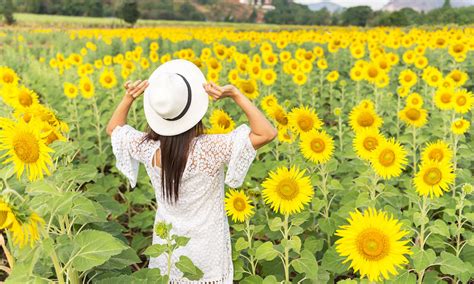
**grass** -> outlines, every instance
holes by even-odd
[[[15,13],[16,26],[21,27],[41,27],[64,28],[125,28],[130,26],[121,19],[114,17],[103,17],[105,18],[93,17],[70,16],[56,15],[33,14],[25,13]],[[295,28],[299,26],[287,26],[267,24],[241,23],[220,22],[184,21],[156,20],[149,20],[139,19],[135,26],[141,27],[166,26],[178,26],[182,25],[189,26],[207,26],[212,27],[216,26],[229,27],[235,27],[241,29],[270,29]],[[4,25],[0,24],[0,27],[5,27]]]

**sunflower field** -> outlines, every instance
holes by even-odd
[[[124,92],[123,85],[126,80],[146,79],[157,66],[171,59],[182,58],[194,62],[210,80],[222,84],[234,84],[267,115],[278,129],[278,138],[260,149],[241,188],[226,188],[225,206],[231,231],[235,283],[471,283],[474,276],[473,191],[474,187],[474,142],[472,129],[474,96],[474,28],[462,27],[387,28],[289,27],[264,28],[171,25],[162,27],[126,29],[61,29],[17,28],[0,30],[0,244],[2,248],[1,278],[10,283],[168,283],[166,271],[147,268],[149,257],[171,252],[151,246],[152,234],[164,235],[167,227],[153,224],[158,205],[146,172],[141,168],[137,187],[132,189],[125,178],[117,169],[105,127]],[[227,133],[247,121],[243,112],[229,100],[212,101],[204,121],[207,133]],[[143,131],[146,125],[141,98],[130,110],[127,123]],[[199,280],[203,273],[187,259],[178,266],[188,280]],[[185,245],[186,241],[176,238],[176,245]]]

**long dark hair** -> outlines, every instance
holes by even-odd
[[[196,125],[187,131],[177,135],[171,136],[166,136],[155,133],[148,125],[147,128],[146,135],[144,136],[143,141],[150,140],[160,141],[161,165],[161,186],[163,195],[168,202],[172,201],[174,203],[178,200],[179,192],[179,187],[183,173],[185,169],[192,139],[204,133],[204,127],[201,120]]]

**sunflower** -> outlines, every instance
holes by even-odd
[[[405,70],[401,72],[399,76],[399,83],[403,86],[410,88],[416,84],[417,80],[417,74],[410,70]]]
[[[278,102],[276,96],[273,94],[272,94],[265,96],[263,99],[262,97],[261,105],[262,109],[268,114],[269,114],[271,109],[277,105],[278,105]]]
[[[388,179],[399,176],[401,174],[407,163],[407,152],[401,144],[392,138],[382,141],[373,151],[373,155],[369,158],[372,166],[377,174],[383,178]]]
[[[467,120],[462,118],[456,120],[452,123],[451,128],[452,132],[457,135],[461,135],[465,133],[469,130],[470,124],[471,123]]]
[[[370,160],[372,153],[385,138],[379,131],[378,129],[370,128],[364,128],[357,132],[353,141],[353,146],[355,150],[357,155],[362,159],[366,160]]]
[[[332,71],[329,73],[328,74],[326,78],[328,81],[332,83],[338,80],[339,79],[339,75],[338,71]]]
[[[231,217],[234,222],[243,222],[248,219],[254,214],[253,210],[254,206],[250,204],[250,201],[242,189],[239,191],[231,189],[226,193],[225,204],[225,208],[227,215]]]
[[[440,162],[450,162],[453,156],[453,151],[452,151],[447,143],[441,140],[439,140],[431,143],[427,143],[421,154],[422,160],[422,162],[428,161],[432,160]]]
[[[293,108],[291,112],[289,113],[288,118],[289,124],[293,131],[299,134],[305,133],[310,131],[314,129],[319,129],[322,127],[323,123],[319,118],[314,109],[304,106],[300,106],[302,107]]]
[[[10,227],[12,223],[16,220],[15,214],[14,214],[10,205],[2,200],[0,200],[0,229],[5,229]]]
[[[89,77],[83,76],[85,77],[81,77],[79,82],[79,86],[81,93],[81,94],[84,98],[88,99],[94,96],[95,92],[94,83],[93,85],[92,79],[91,81]]]
[[[100,75],[100,79],[99,79],[101,86],[107,89],[110,89],[116,86],[117,84],[117,80],[114,72],[113,69],[104,69],[104,70]]]
[[[0,84],[11,85],[17,85],[19,80],[19,77],[14,70],[8,67],[2,66],[0,66]]]
[[[305,158],[310,160],[315,163],[324,163],[328,162],[332,155],[334,151],[334,143],[333,138],[329,135],[323,130],[319,131],[313,129],[310,131],[302,134],[299,146],[302,153]]]
[[[270,109],[269,112],[269,116],[276,121],[279,127],[288,127],[289,125],[289,120],[288,115],[285,111],[282,106],[278,105],[276,105]]]
[[[29,181],[33,181],[38,179],[42,179],[45,172],[48,176],[50,172],[47,165],[52,165],[52,160],[49,153],[54,151],[47,146],[40,132],[41,126],[36,122],[31,120],[28,124],[22,120],[17,123],[3,118],[2,123],[2,128],[0,131],[0,151],[7,150],[1,158],[6,157],[8,158],[2,162],[5,164],[13,162],[18,179],[26,169]]]
[[[263,190],[262,191],[262,196],[265,202],[270,205],[273,210],[282,214],[291,214],[300,212],[306,204],[310,203],[314,194],[313,186],[309,177],[304,176],[305,170],[300,171],[296,166],[292,166],[291,168],[281,167],[275,171],[271,171],[266,179],[262,183]]]
[[[454,69],[446,76],[450,78],[454,81],[456,87],[459,87],[465,84],[469,78],[468,74],[466,72],[456,69]]]
[[[407,106],[414,107],[416,107],[421,108],[423,105],[423,99],[420,94],[416,93],[411,93],[406,99]]]
[[[5,99],[5,102],[13,107],[13,108],[21,110],[31,107],[38,104],[39,103],[38,96],[35,92],[21,85],[22,86],[14,87],[12,91],[8,96],[8,93]]]
[[[399,116],[401,120],[405,122],[408,126],[409,125],[416,127],[421,127],[427,123],[427,112],[425,109],[417,107],[407,105],[404,109],[399,112]]]
[[[291,144],[295,141],[295,135],[294,135],[289,127],[282,127],[278,129],[278,140],[281,142]]]
[[[234,129],[235,125],[235,123],[231,117],[224,111],[219,109],[215,109],[210,116],[209,121],[211,123],[211,127],[215,129],[222,129],[223,132],[220,133],[226,133],[230,132]]]
[[[307,81],[307,77],[303,72],[299,71],[293,75],[293,81],[296,85],[300,86],[305,84]]]
[[[349,123],[354,131],[357,132],[365,128],[369,128],[378,129],[382,124],[382,119],[378,116],[373,107],[364,107],[360,104],[353,108],[349,115],[350,121]]]
[[[352,67],[349,74],[351,79],[352,80],[356,82],[361,81],[364,77],[364,70],[365,69],[354,66],[355,67]]]
[[[17,245],[21,248],[25,246],[28,242],[32,248],[34,243],[40,239],[40,232],[39,234],[40,227],[44,226],[45,222],[43,219],[34,212],[32,212],[29,216],[24,219],[26,220],[22,220],[19,218],[15,218],[10,226],[9,230],[12,232],[13,238],[13,243]]]
[[[443,162],[432,160],[428,160],[421,164],[420,168],[413,180],[414,185],[416,190],[420,195],[425,196],[430,195],[430,198],[433,198],[433,195],[437,197],[443,195],[443,191],[449,191],[449,185],[453,183],[455,178],[455,174],[453,172],[452,164],[449,162]]]
[[[354,272],[359,272],[362,278],[366,277],[371,281],[380,281],[382,278],[389,279],[389,274],[398,275],[397,267],[399,268],[404,264],[409,262],[404,254],[412,254],[407,245],[410,240],[400,240],[409,233],[401,229],[402,224],[387,213],[373,208],[369,208],[362,213],[356,209],[356,212],[350,212],[350,216],[347,220],[349,224],[340,226],[334,235],[342,237],[335,242],[337,252],[342,256],[347,257],[342,263],[351,262],[350,267],[354,268]]]
[[[379,67],[378,65],[372,62],[365,66],[364,73],[364,79],[371,83],[374,83],[378,81],[383,72]]]
[[[440,110],[449,110],[453,108],[454,107],[453,103],[454,95],[455,94],[454,89],[450,88],[439,88],[435,93],[435,98],[434,96],[435,104]]]
[[[250,99],[254,99],[258,97],[259,95],[258,89],[257,87],[257,83],[254,79],[250,79],[246,80],[240,79],[237,83],[238,88],[243,92],[245,96],[246,96]]]
[[[78,93],[78,89],[74,84],[67,82],[66,82],[63,84],[64,88],[64,93],[68,98],[72,99],[76,97]]]
[[[264,69],[263,71],[262,69],[261,79],[262,83],[267,86],[273,85],[277,78],[277,76],[274,70],[272,69]]]
[[[473,99],[472,93],[464,89],[455,92],[455,93],[453,101],[454,110],[458,113],[464,114],[471,110]]]

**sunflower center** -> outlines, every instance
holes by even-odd
[[[451,78],[455,81],[458,82],[461,80],[461,75],[459,73],[456,73],[452,74]]]
[[[287,200],[291,200],[295,198],[298,194],[299,192],[299,188],[297,182],[292,179],[284,179],[278,184],[277,189],[279,196],[283,199]]]
[[[255,89],[252,84],[248,83],[244,83],[246,84],[243,84],[242,89],[243,87],[244,92],[249,94],[253,93]]]
[[[451,99],[451,95],[448,93],[443,93],[441,97],[441,101],[446,104],[449,103],[450,103]]]
[[[322,139],[318,138],[316,138],[311,141],[311,148],[313,152],[318,153],[322,153],[325,149],[325,143]]]
[[[379,161],[382,165],[387,167],[392,165],[394,163],[395,159],[395,154],[393,150],[389,149],[385,149],[380,153],[379,157]]]
[[[222,128],[227,129],[229,126],[230,128],[230,121],[224,117],[220,117],[218,121],[218,125],[224,127]]]
[[[33,101],[32,97],[31,96],[28,92],[24,91],[20,91],[18,98],[19,102],[22,106],[28,106],[32,105]]]
[[[363,145],[365,149],[369,151],[373,151],[378,145],[378,140],[374,137],[366,137],[363,142]]]
[[[405,74],[404,79],[406,82],[411,82],[412,78],[412,76],[410,75],[406,75]]]
[[[278,123],[282,125],[287,125],[288,123],[288,119],[284,113],[283,111],[279,110],[275,113],[275,118]]]
[[[411,120],[415,121],[419,119],[421,115],[420,111],[414,108],[411,108],[406,111],[406,116]]]
[[[361,232],[357,238],[357,246],[360,254],[365,258],[372,261],[376,261],[384,258],[388,253],[390,248],[389,243],[388,236],[378,230],[374,229],[367,229]]]
[[[372,68],[369,69],[368,72],[369,77],[373,78],[377,77],[378,73],[378,70],[377,69],[372,67]]]
[[[39,145],[37,140],[32,134],[28,133],[21,133],[14,138],[13,144],[13,148],[16,154],[21,161],[25,163],[35,163],[39,158]]]
[[[86,83],[85,85],[84,83],[84,89],[87,93],[88,92],[92,89],[91,88],[90,84]]]
[[[357,120],[359,125],[363,127],[367,127],[372,126],[375,121],[374,117],[373,116],[370,112],[362,112],[358,117],[358,119]]]
[[[436,185],[437,184],[441,181],[442,177],[442,172],[437,168],[429,168],[425,173],[423,177],[424,182],[429,185],[432,186]]]
[[[309,117],[303,116],[305,117],[301,117],[298,121],[298,125],[300,128],[302,130],[306,132],[312,129],[313,125],[313,120]]]
[[[419,99],[417,98],[413,98],[412,100],[412,104],[417,105],[419,103]]]
[[[112,78],[110,76],[106,76],[104,80],[106,83],[111,83],[112,82]]]
[[[462,106],[464,106],[465,105],[467,101],[465,97],[463,96],[459,96],[456,100],[457,105]]]
[[[462,128],[464,124],[464,122],[462,121],[456,121],[455,123],[455,127],[460,128]]]
[[[444,154],[442,150],[440,149],[433,149],[429,154],[429,158],[432,160],[440,161],[443,160],[444,156]]]
[[[3,76],[3,82],[8,83],[12,83],[14,79],[14,78],[11,74],[7,73],[6,72]]]
[[[241,198],[235,198],[233,202],[233,206],[235,210],[241,212],[245,210],[246,208],[246,202]]]

